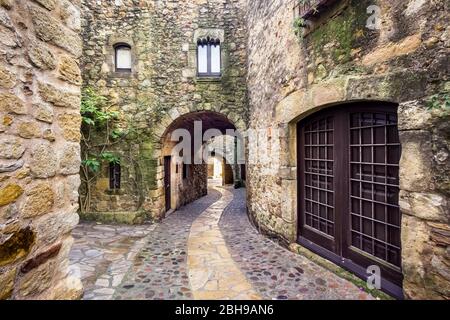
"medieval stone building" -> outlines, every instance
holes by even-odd
[[[208,163],[192,164],[174,157],[173,132],[201,133],[214,129],[225,135],[236,129],[245,135],[245,165],[237,162],[238,138],[227,140],[224,154],[214,154],[229,164],[227,182],[246,187],[248,214],[253,223],[265,234],[272,236],[294,251],[319,261],[323,258],[361,277],[367,276],[367,268],[376,264],[383,275],[382,289],[395,297],[449,299],[449,217],[450,177],[448,53],[449,46],[448,11],[443,1],[341,0],[302,1],[294,0],[191,0],[187,1],[143,0],[0,0],[0,242],[0,290],[0,298],[52,298],[75,297],[80,285],[67,275],[67,253],[71,244],[70,230],[77,224],[78,169],[81,161],[80,215],[85,219],[136,224],[148,219],[161,220],[168,213],[207,194]],[[105,108],[114,113],[114,132],[93,130],[79,132],[81,118],[79,113],[81,77],[84,89],[105,97]],[[94,161],[92,152],[105,155],[94,175],[85,164]],[[198,145],[193,145],[189,153],[196,154]],[[207,138],[199,146],[211,144]]]

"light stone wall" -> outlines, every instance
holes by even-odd
[[[404,291],[407,298],[449,299],[450,295],[450,231],[449,220],[450,174],[449,109],[443,103],[430,111],[428,103],[434,95],[439,94],[441,98],[449,94],[448,70],[449,30],[445,4],[440,1],[387,0],[367,1],[338,1],[336,6],[322,15],[301,40],[295,35],[293,27],[293,0],[276,0],[263,4],[250,0],[248,10],[248,83],[250,114],[250,129],[260,129],[270,137],[278,129],[281,154],[268,165],[263,157],[249,164],[247,172],[248,202],[250,216],[262,229],[292,243],[297,241],[297,213],[296,122],[318,110],[351,101],[375,100],[399,103],[399,129],[403,149],[401,164],[401,196],[400,203],[403,216],[402,236],[403,256]],[[382,30],[370,30],[365,27],[368,16],[366,8],[374,3],[381,8]],[[262,146],[249,142],[249,156],[255,155]]]
[[[71,230],[78,224],[78,198],[80,155],[80,116],[79,111],[81,76],[78,62],[82,49],[80,36],[79,1],[59,0],[1,0],[0,5],[0,299],[75,299],[81,297],[82,289],[80,280],[69,275],[68,256],[72,243]]]

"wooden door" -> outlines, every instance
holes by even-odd
[[[399,166],[401,151],[397,123],[397,108],[394,104],[371,104],[354,104],[322,111],[300,122],[297,129],[298,147],[299,242],[336,263],[341,265],[362,276],[370,265],[378,265],[382,271],[382,276],[395,286],[401,287],[402,280],[401,267],[401,216],[399,206]]]

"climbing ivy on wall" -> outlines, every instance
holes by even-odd
[[[444,93],[439,93],[434,95],[428,100],[427,105],[429,110],[443,109],[444,110],[449,111],[450,109],[450,93],[448,92],[442,92]]]
[[[81,142],[82,155],[81,174],[82,182],[85,188],[85,193],[80,198],[80,211],[85,212],[90,211],[91,205],[91,200],[92,184],[100,174],[100,170],[103,163],[114,164],[120,164],[121,160],[119,156],[109,150],[109,149],[121,140],[131,131],[132,127],[121,128],[116,124],[119,117],[119,113],[112,110],[113,106],[109,104],[107,98],[98,94],[93,88],[86,88],[82,91],[81,108],[82,123],[81,132],[82,137]]]

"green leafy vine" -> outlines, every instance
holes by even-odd
[[[113,106],[109,104],[107,98],[99,94],[93,88],[86,88],[82,91],[81,108],[82,123],[81,130],[81,143],[82,155],[81,172],[82,182],[85,188],[84,193],[80,198],[80,209],[83,213],[91,210],[92,184],[99,175],[103,163],[114,164],[120,164],[120,157],[109,150],[113,145],[117,143],[128,134],[129,128],[120,128],[117,124],[119,117],[119,112],[113,110]]]

